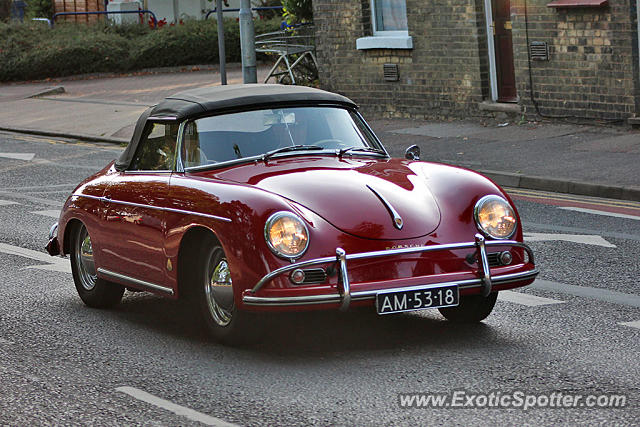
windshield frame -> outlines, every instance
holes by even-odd
[[[241,164],[262,161],[266,153],[204,165],[185,167],[182,156],[184,139],[187,125],[191,122],[204,118],[238,113],[248,111],[257,111],[269,109],[284,108],[337,108],[347,111],[356,131],[361,139],[374,148],[379,149],[380,153],[374,152],[363,152],[355,151],[347,153],[350,157],[357,156],[383,158],[390,158],[389,154],[378,138],[359,112],[358,110],[335,104],[290,104],[286,105],[258,106],[255,108],[245,108],[241,110],[224,111],[217,114],[209,114],[188,119],[182,122],[179,130],[176,163],[176,171],[181,173],[188,172],[195,172],[221,168]],[[277,159],[286,157],[307,156],[337,156],[340,151],[334,148],[326,148],[328,149],[307,151],[306,150],[281,152],[269,157],[271,159]]]

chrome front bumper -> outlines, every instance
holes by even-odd
[[[252,290],[243,296],[243,304],[258,306],[292,306],[299,305],[340,303],[340,310],[347,310],[351,302],[371,299],[375,299],[376,294],[382,291],[381,289],[352,292],[348,276],[347,261],[352,260],[366,259],[397,255],[433,252],[438,251],[464,249],[476,249],[480,265],[477,278],[450,282],[437,283],[441,285],[448,285],[457,284],[462,289],[482,287],[482,295],[487,296],[492,292],[493,284],[502,284],[533,279],[539,273],[536,268],[522,272],[491,276],[486,247],[499,246],[507,246],[523,248],[527,252],[530,264],[535,265],[533,251],[525,244],[520,242],[503,240],[495,241],[486,241],[482,235],[476,233],[474,242],[469,242],[396,249],[352,254],[347,254],[342,248],[336,248],[336,257],[325,257],[296,263],[277,269],[266,275],[256,284]],[[255,295],[264,285],[278,276],[296,269],[319,265],[336,262],[338,269],[338,293],[331,294],[285,297],[261,297]],[[385,292],[419,290],[425,286],[410,286],[388,289],[384,289]]]

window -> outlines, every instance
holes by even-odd
[[[185,168],[204,166],[246,159],[253,159],[271,151],[297,145],[310,145],[317,146],[318,150],[300,151],[306,155],[335,155],[337,149],[349,147],[363,148],[370,147],[382,149],[357,116],[345,109],[329,107],[292,107],[250,111],[200,118],[186,124],[182,145],[182,160]]]
[[[161,171],[165,171],[172,170],[174,165],[177,137],[179,125],[174,123],[169,124],[165,123],[147,123],[139,144],[136,154],[131,164],[130,170],[142,170],[146,171],[150,170]]]
[[[372,0],[372,16],[373,30],[374,34],[384,33],[385,34],[394,33],[398,35],[408,35],[406,5],[405,0]]]
[[[373,37],[364,37],[357,39],[356,44],[357,49],[412,49],[412,38],[408,35],[408,30],[406,0],[371,0],[371,20],[373,32]]]

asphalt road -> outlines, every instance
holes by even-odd
[[[491,316],[480,325],[461,327],[447,323],[434,311],[380,317],[368,312],[276,315],[262,326],[262,338],[256,343],[234,348],[215,343],[193,322],[189,310],[179,304],[144,293],[126,293],[121,305],[107,311],[87,309],[76,295],[67,260],[47,257],[43,250],[48,231],[67,195],[77,183],[118,155],[120,146],[88,144],[0,133],[0,385],[0,425],[225,425],[402,425],[449,424],[464,425],[513,424],[635,424],[640,418],[640,205],[636,203],[574,197],[520,190],[512,191],[542,273],[531,288],[503,294]],[[540,403],[552,393],[582,397],[573,408],[494,408],[480,398],[493,392],[497,396],[530,395]],[[454,391],[473,401],[475,407],[401,408],[399,393],[436,393],[454,397]],[[624,408],[585,407],[586,395],[625,395]]]

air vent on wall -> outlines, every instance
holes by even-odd
[[[530,56],[531,60],[544,61],[549,61],[549,51],[547,42],[537,42],[535,41],[530,43]]]
[[[383,68],[384,80],[387,81],[399,81],[399,76],[397,64],[383,64]]]

